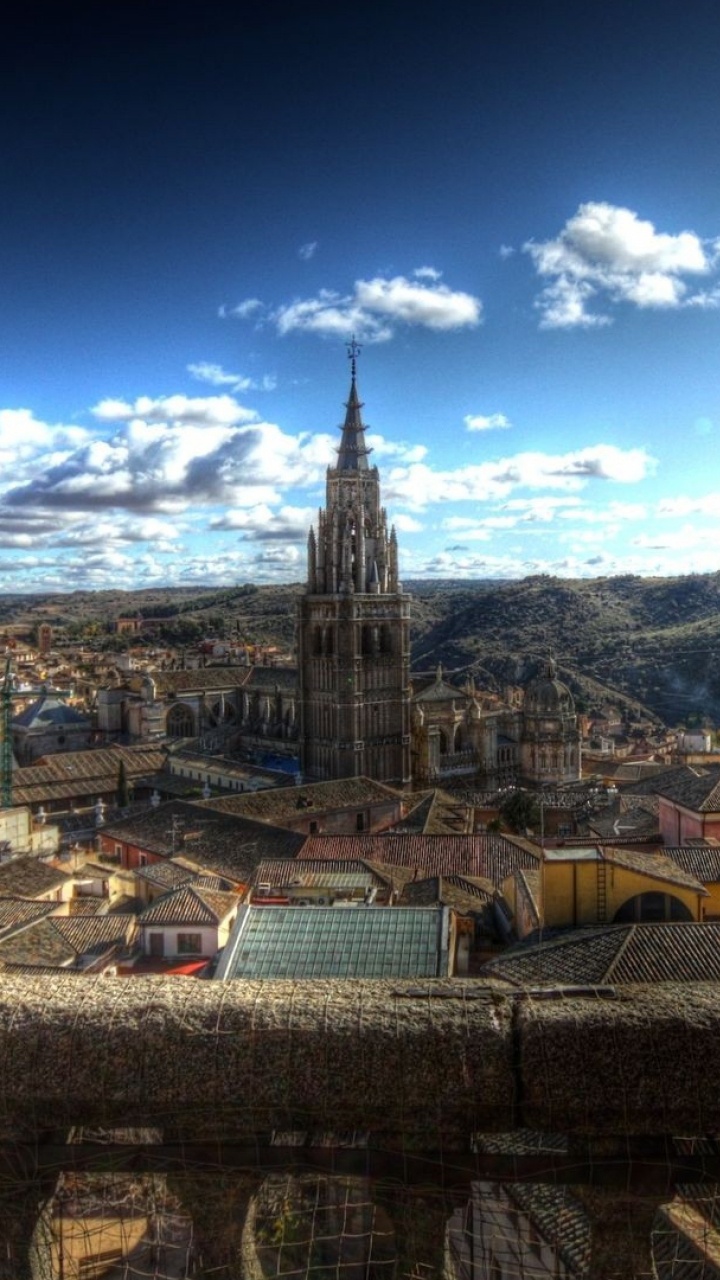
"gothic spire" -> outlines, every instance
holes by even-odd
[[[346,414],[338,455],[337,469],[345,471],[369,471],[368,457],[371,451],[365,443],[365,428],[362,419],[362,403],[359,399],[356,380],[357,357],[362,349],[353,336],[348,346],[348,356],[351,361],[351,382],[349,398],[346,404]]]

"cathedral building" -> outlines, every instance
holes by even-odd
[[[357,346],[350,345],[352,377],[336,465],[327,470],[326,503],[308,537],[308,587],[300,602],[298,622],[298,682],[300,763],[304,775],[320,779],[365,776],[402,786],[411,783],[410,597],[403,592],[398,573],[398,549],[394,528],[388,529],[386,510],[381,505],[379,470],[370,461],[356,379]]]
[[[298,730],[301,771],[307,778],[336,779],[363,776],[398,786],[432,784],[464,776],[487,788],[519,783],[535,786],[572,783],[580,778],[580,737],[571,691],[560,681],[553,661],[518,696],[501,697],[476,689],[471,679],[459,687],[449,682],[439,667],[434,679],[410,678],[410,598],[399,581],[397,540],[381,502],[379,473],[371,464],[357,385],[357,345],[350,343],[351,383],[336,465],[327,470],[326,503],[308,537],[308,586],[300,601],[298,620]]]

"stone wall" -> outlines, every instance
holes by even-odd
[[[378,1139],[417,1149],[467,1149],[470,1131],[504,1131],[523,1126],[578,1135],[709,1134],[720,1130],[720,987],[711,984],[580,992],[569,990],[511,993],[473,981],[398,982],[228,983],[159,978],[123,980],[70,976],[56,978],[0,978],[0,1120],[9,1139],[80,1125],[127,1126],[153,1125],[187,1138],[238,1138],[275,1129],[367,1130]]]

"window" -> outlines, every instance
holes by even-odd
[[[198,933],[178,933],[177,938],[177,955],[191,954],[196,955],[202,954],[202,934]]]
[[[365,830],[364,813],[356,813],[356,831],[361,832]]]
[[[160,957],[164,956],[164,935],[161,933],[149,933],[149,955],[156,957]]]
[[[309,831],[310,835],[318,833],[318,824],[317,820],[311,820],[309,824]]]

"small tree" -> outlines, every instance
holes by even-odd
[[[540,807],[537,795],[533,792],[522,790],[515,790],[504,799],[500,807],[500,812],[503,819],[513,831],[519,834],[528,829],[536,829],[540,823]]]

